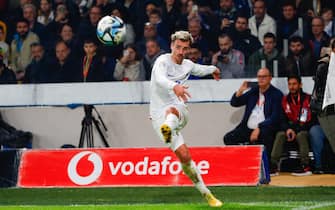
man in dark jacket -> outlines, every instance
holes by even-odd
[[[15,84],[17,82],[16,79],[15,73],[13,71],[9,69],[8,68],[4,63],[2,57],[0,57],[0,84]]]
[[[279,76],[284,77],[286,77],[293,74],[300,76],[311,76],[315,74],[315,60],[311,52],[307,49],[305,49],[304,45],[303,40],[300,36],[295,36],[290,38],[289,43],[289,54],[286,59],[285,62],[285,69],[283,70],[279,69]]]
[[[280,127],[280,131],[276,135],[273,148],[271,155],[272,173],[276,174],[276,170],[286,142],[297,142],[300,154],[301,166],[295,171],[294,175],[311,175],[311,169],[309,165],[309,156],[308,158],[309,150],[309,130],[314,123],[313,116],[310,107],[310,102],[311,96],[303,91],[302,88],[301,77],[294,75],[288,76],[288,84],[289,94],[283,97],[282,102],[282,110]]]
[[[275,87],[271,85],[272,77],[270,71],[266,68],[262,68],[257,72],[258,84],[256,87],[252,87],[249,91],[249,86],[247,81],[244,81],[238,91],[233,94],[231,101],[231,106],[238,107],[246,105],[245,112],[242,121],[236,128],[225,135],[223,140],[226,145],[249,144],[264,144],[267,152],[268,158],[270,158],[273,142],[273,138],[278,126],[280,119],[281,106],[280,103],[283,95],[281,91]]]
[[[262,46],[257,37],[253,36],[248,28],[248,19],[247,17],[242,15],[238,15],[235,22],[235,26],[230,30],[227,32],[232,39],[233,41],[233,48],[243,52],[243,53],[245,57],[245,63],[248,63],[249,56],[256,51],[262,47]]]

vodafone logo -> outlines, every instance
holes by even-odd
[[[93,152],[89,151],[84,151],[75,155],[69,162],[67,170],[68,176],[72,182],[78,185],[86,185],[90,184],[94,182],[99,178],[102,173],[103,169],[103,162],[99,155]],[[81,159],[87,156],[88,156],[87,160],[91,162],[93,165],[93,170],[90,174],[86,176],[82,176],[78,174],[77,167],[78,164]]]

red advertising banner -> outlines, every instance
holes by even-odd
[[[165,148],[141,148],[119,149],[110,148],[102,149],[88,148],[90,149],[70,149],[48,150],[27,150],[22,155],[19,169],[18,186],[21,187],[92,187],[115,186],[188,186],[193,185],[182,171],[181,165],[172,151]],[[200,147],[190,148],[192,157],[195,163],[202,175],[206,185],[257,185],[260,181],[261,172],[262,146],[227,146],[225,147]]]

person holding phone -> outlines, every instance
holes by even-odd
[[[236,128],[226,134],[223,139],[225,145],[263,144],[267,153],[268,160],[270,160],[273,141],[280,119],[282,92],[271,84],[272,76],[270,70],[266,68],[263,68],[257,71],[258,86],[251,88],[249,81],[244,81],[238,90],[233,95],[230,102],[233,107],[237,107],[246,106],[242,121],[240,123]]]

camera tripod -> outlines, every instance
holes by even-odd
[[[89,147],[94,147],[94,143],[93,126],[94,125],[99,134],[101,139],[104,144],[105,147],[109,147],[109,145],[107,141],[105,136],[106,134],[107,128],[98,112],[93,105],[85,105],[83,106],[85,114],[85,115],[83,119],[82,120],[82,126],[79,143],[78,147],[81,148],[84,146],[85,140],[86,142],[86,146]],[[92,114],[93,109],[94,109],[97,115],[99,120],[96,119]]]

